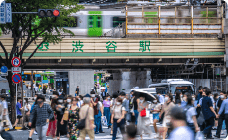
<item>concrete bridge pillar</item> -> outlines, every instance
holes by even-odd
[[[109,83],[109,94],[111,94],[119,90],[120,91],[122,91],[122,89],[128,90],[133,88],[134,87],[138,86],[140,88],[147,88],[152,82],[151,78],[150,77],[150,71],[133,71],[131,72],[124,72],[112,73],[113,77],[113,80],[110,80]]]
[[[79,94],[82,95],[86,95],[84,94],[90,93],[92,87],[93,89],[94,85],[94,70],[89,70],[85,69],[87,70],[80,70],[70,71],[68,72],[69,86],[69,95],[75,96],[75,91],[77,87],[78,86],[79,86],[80,92]]]

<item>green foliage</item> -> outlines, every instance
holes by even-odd
[[[2,24],[0,25],[0,29],[2,29],[3,33],[6,33],[7,31],[11,31],[17,35],[20,33],[19,28],[21,27],[23,31],[27,36],[24,36],[26,39],[28,35],[32,38],[42,37],[44,41],[46,41],[50,43],[57,43],[62,40],[61,34],[62,32],[67,33],[74,35],[73,33],[68,30],[64,29],[63,28],[64,25],[68,25],[70,28],[72,23],[70,21],[74,20],[74,17],[70,17],[70,13],[75,13],[81,9],[85,8],[81,5],[77,5],[78,1],[79,0],[4,0],[8,3],[12,3],[12,12],[38,12],[38,9],[60,9],[60,17],[54,18],[56,17],[48,18],[49,17],[39,18],[38,19],[37,14],[13,14],[12,17],[12,23]],[[56,32],[58,34],[53,36],[52,31]],[[43,33],[41,34],[39,36],[39,33]]]

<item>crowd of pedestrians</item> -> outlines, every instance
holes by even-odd
[[[143,140],[143,134],[147,135],[151,138],[158,138],[174,140],[194,140],[199,131],[204,134],[204,138],[220,138],[221,132],[225,124],[228,133],[228,101],[226,92],[222,91],[218,94],[212,94],[211,89],[199,87],[198,94],[183,93],[177,90],[174,98],[172,94],[168,93],[164,96],[157,92],[157,95],[152,95],[154,100],[148,101],[144,93],[140,93],[133,91],[130,93],[120,92],[116,92],[110,95],[103,90],[99,96],[93,88],[90,93],[83,96],[80,93],[79,87],[77,87],[74,98],[70,95],[59,95],[59,92],[54,91],[49,103],[46,103],[44,95],[35,95],[35,100],[31,107],[27,99],[23,107],[20,103],[22,98],[17,99],[16,109],[17,117],[13,127],[9,119],[8,112],[8,108],[5,95],[1,95],[0,111],[2,123],[5,122],[2,126],[6,126],[13,130],[22,117],[22,113],[25,113],[24,121],[28,123],[24,126],[30,128],[28,140],[32,140],[32,135],[37,133],[39,140],[47,140],[46,136],[58,139],[59,140],[61,136],[66,136],[71,140],[84,140],[87,134],[91,140],[94,140],[96,135],[100,133],[105,133],[102,128],[103,121],[105,122],[112,136],[112,140],[116,139],[119,128],[124,140],[134,140],[137,134]],[[156,135],[153,135],[150,125],[153,125]],[[212,136],[212,129],[217,129],[216,135]],[[161,123],[162,125],[159,129],[157,123]],[[153,120],[151,123],[151,116]]]

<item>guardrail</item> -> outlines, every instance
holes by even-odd
[[[161,12],[165,15],[163,12],[165,12],[166,11],[161,11],[161,8],[159,5],[157,13],[152,16],[145,16],[144,13],[143,6],[142,9],[142,16],[138,15],[139,16],[132,16],[128,13],[133,12],[140,12],[138,11],[128,11],[127,7],[127,5],[125,10],[126,18],[126,35],[131,34],[218,34],[223,33],[223,6],[220,7],[221,13],[220,15],[215,17],[210,17],[212,16],[211,12],[213,11],[208,11],[208,6],[207,8],[202,10],[204,18],[201,13],[197,15],[194,15],[193,6],[191,6],[191,10],[190,15],[183,17],[178,17],[177,12],[177,7],[175,7],[175,12],[174,16],[166,17],[168,16],[164,17],[161,16]],[[157,12],[152,11],[155,13]],[[174,11],[169,11],[172,12]]]

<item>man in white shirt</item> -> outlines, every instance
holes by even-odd
[[[172,126],[173,130],[170,135],[170,139],[168,140],[194,140],[195,138],[194,139],[194,134],[192,130],[187,126],[186,121],[186,115],[182,108],[181,108],[177,106],[175,107],[173,107],[171,111],[171,119],[170,124],[171,122],[171,128]]]
[[[162,104],[163,105],[165,101],[164,102],[164,97],[165,96],[161,95],[162,94],[158,92],[158,94],[157,92],[160,104]]]
[[[6,100],[6,94],[4,94],[1,96],[3,108],[3,112],[1,113],[3,113],[3,117],[6,121],[7,122],[10,129],[11,131],[13,128],[11,122],[9,118],[8,109],[8,104]]]

